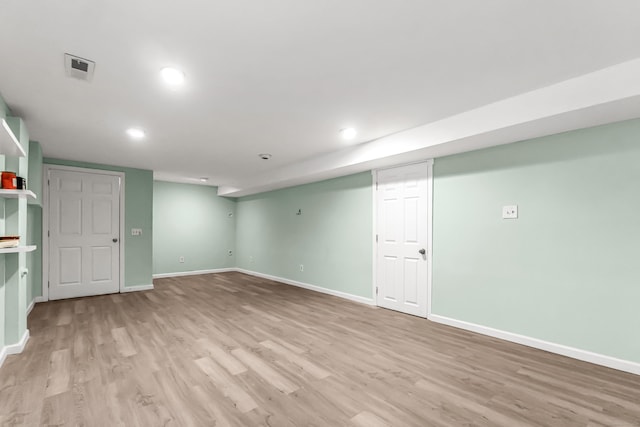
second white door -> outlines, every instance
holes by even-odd
[[[377,258],[376,267],[377,305],[383,307],[423,317],[427,317],[428,269],[428,244],[428,199],[429,165],[424,163],[377,171]]]
[[[121,177],[113,175],[62,170],[49,170],[49,299],[60,299],[120,292],[120,205]]]

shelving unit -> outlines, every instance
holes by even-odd
[[[26,153],[5,119],[3,118],[0,123],[0,153],[9,156],[24,157]]]
[[[0,122],[0,154],[8,156],[25,157],[26,153],[15,134],[11,129],[6,119],[2,118]],[[36,199],[36,194],[30,190],[6,189],[0,189],[0,197],[9,199],[24,198],[29,198]],[[0,254],[15,253],[25,253],[34,251],[37,247],[34,245],[28,245],[9,248],[0,248]]]
[[[36,194],[30,190],[18,190],[0,189],[0,197],[9,198],[16,198],[25,197],[36,198]]]
[[[27,274],[29,270],[39,272],[41,267],[40,241],[35,233],[39,233],[37,218],[41,218],[41,208],[38,202],[41,197],[41,172],[36,169],[41,167],[41,148],[37,147],[33,156],[28,156],[32,143],[29,138],[28,131],[22,118],[12,116],[3,100],[0,100],[0,171],[13,171],[17,175],[34,181],[30,190],[0,189],[0,233],[9,236],[21,236],[17,247],[0,248],[0,332],[0,354],[13,346],[21,348],[30,335],[27,326],[28,306],[33,303],[41,288],[41,278]],[[29,175],[31,162],[37,164],[33,173]],[[40,146],[35,141],[33,146]]]
[[[9,248],[0,248],[0,254],[13,253],[30,252],[35,251],[37,247],[35,245],[32,245],[28,246],[21,246]]]

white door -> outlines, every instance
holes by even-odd
[[[377,287],[376,305],[418,316],[427,317],[428,266],[427,261],[429,173],[430,164],[421,163],[391,169],[379,170],[377,174],[377,267],[376,275]]]
[[[120,177],[106,174],[58,170],[49,170],[49,299],[59,299],[119,292],[120,228]]]

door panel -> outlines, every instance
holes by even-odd
[[[427,163],[423,163],[379,171],[377,175],[377,227],[378,233],[377,256],[377,302],[379,306],[425,317],[427,313],[427,297],[428,275],[427,256],[419,253],[420,249],[427,249],[428,167]]]
[[[91,281],[93,283],[101,281],[109,281],[113,279],[111,274],[112,256],[112,247],[91,247],[91,255],[92,263],[91,270],[92,274]]]
[[[110,238],[113,234],[111,218],[112,212],[112,205],[110,200],[93,200],[91,208],[92,214],[92,233],[95,235],[102,235],[107,234]],[[116,231],[115,235],[117,235]]]
[[[57,299],[119,292],[120,284],[119,246],[120,236],[120,177],[98,173],[55,170],[49,172],[49,220],[50,228],[49,255],[50,259],[49,284],[49,299]]]
[[[59,248],[59,264],[60,278],[59,283],[62,285],[76,285],[81,284],[82,278],[82,250],[78,247]]]

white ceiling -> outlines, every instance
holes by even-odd
[[[3,0],[0,6],[0,92],[15,114],[24,118],[32,138],[41,142],[45,156],[155,170],[156,178],[189,182],[206,175],[222,194],[237,196],[349,173],[423,156],[441,155],[591,125],[640,116],[640,91],[631,75],[640,69],[640,24],[640,3],[636,0],[599,1],[451,0],[321,0],[224,1],[110,0]],[[91,83],[65,77],[63,53],[69,53],[96,61],[95,75]],[[168,90],[159,79],[160,68],[173,65],[186,72],[186,85],[178,90]],[[124,130],[133,125],[146,129],[147,137],[143,142],[131,142]],[[337,130],[350,126],[360,131],[354,142],[341,141]],[[259,160],[258,153],[274,154],[270,161]],[[498,115],[506,120],[495,122],[490,119]]]

